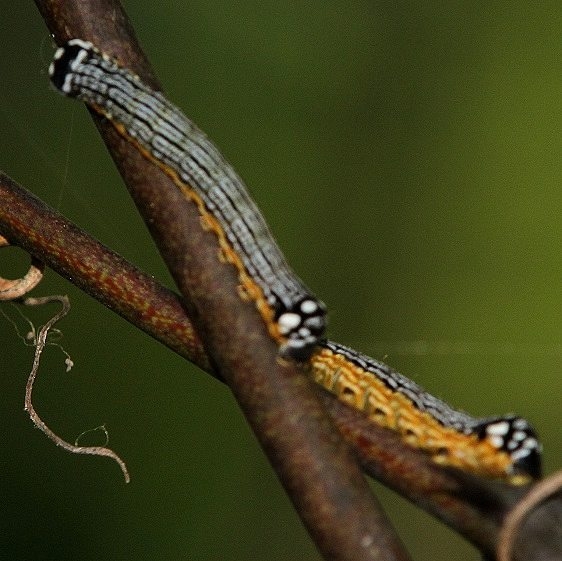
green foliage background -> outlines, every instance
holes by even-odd
[[[546,472],[560,467],[562,413],[561,342],[561,147],[559,8],[556,3],[439,3],[358,1],[298,2],[200,0],[189,2],[125,2],[133,23],[170,97],[213,138],[246,180],[292,265],[330,308],[330,336],[384,360],[440,396],[477,416],[516,411],[531,419],[544,438]],[[77,366],[65,375],[62,355],[55,348],[47,351],[36,389],[35,406],[54,430],[69,439],[104,422],[110,430],[111,446],[126,459],[133,479],[124,486],[117,467],[107,460],[72,456],[57,449],[31,425],[23,411],[24,386],[33,354],[0,316],[1,469],[0,488],[0,560],[249,559],[319,559],[227,389],[137,331],[51,272],[37,294],[68,293],[74,309],[61,325],[64,346]],[[166,282],[170,280],[84,109],[50,91],[46,72],[54,47],[32,2],[0,2],[2,53],[0,60],[0,168],[123,255]],[[475,551],[438,523],[378,486],[391,517],[416,560],[479,559]],[[14,248],[1,253],[0,274],[13,277],[25,268],[28,259]],[[47,310],[26,312],[36,324],[47,318]],[[16,311],[4,303],[0,309],[16,318]]]

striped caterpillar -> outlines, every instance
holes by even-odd
[[[289,267],[254,202],[250,197],[242,180],[209,139],[172,103],[142,82],[139,77],[119,65],[88,42],[74,38],[57,51],[49,70],[52,83],[63,94],[83,101],[110,121],[121,135],[136,146],[142,154],[169,175],[183,194],[197,205],[204,226],[216,233],[223,258],[234,265],[238,272],[241,296],[254,301],[271,335],[278,343],[281,355],[302,361],[306,360],[325,331],[325,305],[315,298]]]
[[[311,356],[311,376],[316,382],[335,395],[343,402],[366,413],[371,420],[379,425],[398,432],[405,442],[428,453],[438,464],[456,467],[486,477],[503,479],[514,484],[521,484],[541,475],[541,446],[531,425],[523,418],[513,415],[507,415],[502,417],[476,418],[452,408],[444,402],[428,393],[408,378],[396,372],[384,364],[338,343],[327,341]]]
[[[242,181],[212,143],[176,106],[141,82],[139,78],[86,41],[74,39],[58,50],[49,70],[52,82],[63,95],[80,99],[109,120],[120,134],[135,145],[143,155],[167,173],[185,196],[196,203],[206,225],[216,233],[223,254],[237,269],[243,293],[255,301],[271,335],[279,344],[281,354],[300,360],[309,360],[311,378],[343,402],[366,413],[373,422],[399,433],[406,443],[427,453],[437,463],[458,468],[486,477],[497,478],[519,485],[541,474],[541,446],[533,429],[525,419],[513,415],[479,419],[453,409],[386,365],[339,344],[322,340],[325,327],[325,308],[290,270]]]

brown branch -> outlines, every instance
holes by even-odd
[[[184,296],[191,316],[215,368],[227,382],[317,546],[327,559],[405,558],[402,548],[375,500],[348,448],[325,413],[308,380],[295,365],[281,365],[277,359],[277,348],[266,332],[263,321],[253,306],[238,297],[236,272],[218,259],[218,246],[214,235],[203,230],[196,207],[187,201],[168,178],[140,155],[134,147],[118,136],[111,125],[93,116],[107,146],[177,285]],[[62,42],[74,36],[89,40],[125,64],[154,87],[158,85],[120,5],[109,0],[81,1],[35,0],[57,42]]]
[[[103,304],[158,340],[177,353],[209,372],[213,371],[202,346],[186,316],[182,301],[172,292],[88,235],[0,171],[0,231],[9,238],[10,243],[18,245]]]
[[[532,559],[536,551],[541,551],[542,559],[560,559],[562,546],[562,514],[559,507],[562,496],[562,470],[536,484],[523,499],[508,513],[498,540],[497,555],[499,561],[510,561],[514,559]],[[548,545],[542,538],[545,533],[554,537],[552,548],[548,549]]]
[[[157,283],[153,279],[89,236],[0,172],[0,230],[15,242],[108,307],[176,352],[211,373],[209,361],[177,295]],[[374,425],[365,415],[341,403],[330,394],[318,388],[318,393],[342,434],[354,446],[366,472],[456,529],[487,555],[493,554],[501,522],[508,511],[528,491],[467,477],[454,470],[446,470],[435,464],[424,454],[404,444],[396,433]],[[547,534],[534,532],[535,552],[556,547],[556,533],[551,520],[562,517],[562,501],[538,506],[536,514],[551,531]],[[520,547],[515,552],[515,561],[533,558],[519,555]],[[529,540],[533,537],[526,524],[522,529]],[[543,537],[537,542],[537,534]]]
[[[90,238],[5,177],[0,177],[0,231],[34,255],[47,261],[51,267],[133,323],[183,356],[190,358],[209,372],[209,362],[191,327],[178,298],[120,258]],[[510,507],[516,503],[526,491],[463,477],[458,472],[442,470],[417,451],[405,446],[395,434],[375,426],[362,415],[335,400],[332,396],[319,390],[338,426],[347,439],[354,444],[368,472],[458,530],[488,555],[492,556],[500,524]],[[520,531],[513,559],[554,558],[560,555],[561,500],[559,496],[546,501],[529,514]]]

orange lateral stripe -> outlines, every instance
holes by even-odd
[[[487,439],[481,440],[474,434],[465,434],[450,427],[445,427],[427,412],[419,410],[407,396],[397,391],[393,391],[372,373],[365,371],[342,356],[325,348],[316,351],[311,358],[312,374],[313,379],[343,402],[366,413],[371,420],[381,426],[398,432],[406,443],[429,454],[436,463],[459,468],[486,477],[506,479],[518,484],[528,479],[523,476],[509,474],[509,469],[512,463],[510,456],[505,452],[496,448]]]

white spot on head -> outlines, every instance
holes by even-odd
[[[502,436],[506,435],[509,431],[510,426],[507,421],[502,421],[500,422],[494,423],[490,425],[486,428],[486,433],[491,436]]]
[[[79,51],[79,53],[75,56],[70,65],[70,70],[75,71],[78,66],[82,64],[82,62],[86,59],[88,55],[88,51],[84,49],[83,49]]]
[[[495,448],[500,449],[502,448],[504,444],[504,440],[502,436],[498,436],[490,435],[489,440],[490,442]]]
[[[65,77],[65,79],[61,87],[61,91],[66,94],[68,94],[72,91],[71,82],[72,82],[71,75],[69,72]]]
[[[540,449],[540,445],[538,441],[535,438],[529,437],[522,444],[523,447],[530,449]]]
[[[511,456],[512,460],[517,461],[530,455],[531,451],[530,449],[524,448],[520,448],[511,454]]]
[[[522,441],[528,436],[526,432],[522,431],[515,431],[512,436],[512,439],[516,441]]]
[[[67,45],[70,46],[79,46],[84,49],[90,50],[94,49],[94,47],[92,43],[81,39],[76,38],[68,41]]]
[[[530,428],[528,423],[525,419],[517,418],[513,423],[513,425],[514,429],[518,429],[522,430]]]
[[[310,328],[316,331],[320,331],[324,329],[325,325],[325,321],[323,317],[317,315],[317,316],[308,317],[305,321],[305,324]]]
[[[318,304],[313,300],[304,300],[300,305],[300,307],[301,311],[305,314],[312,314],[318,311]]]
[[[65,51],[64,47],[59,47],[55,52],[54,56],[54,60],[57,60],[61,58]],[[50,67],[51,69],[52,65],[52,63]]]
[[[308,328],[304,327],[303,327],[298,330],[298,333],[301,338],[307,338],[311,336],[311,332]]]
[[[280,346],[279,350],[279,354],[283,357],[289,358],[293,359],[295,356],[299,356],[301,352],[306,346],[306,342],[296,339],[291,339],[284,344]]]
[[[278,323],[280,331],[283,335],[285,335],[296,329],[301,323],[301,318],[298,314],[290,312],[286,312],[288,313],[281,314],[278,319]]]

